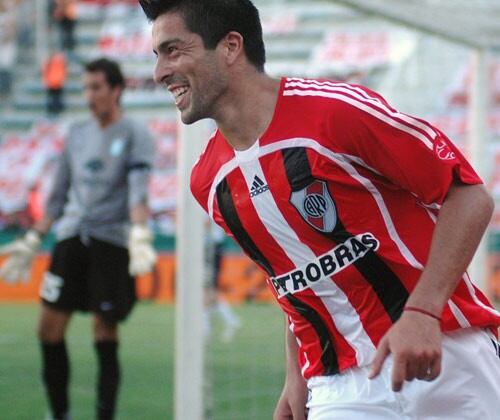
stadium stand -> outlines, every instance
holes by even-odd
[[[465,146],[471,66],[469,49],[389,23],[332,2],[317,0],[306,2],[298,0],[257,0],[261,11],[267,49],[267,71],[273,75],[327,77],[365,84],[383,93],[389,101],[405,112],[421,116],[439,125],[461,148]],[[69,57],[69,72],[65,88],[66,109],[59,119],[49,121],[64,130],[70,122],[83,117],[86,112],[80,76],[82,62],[100,55],[108,55],[120,61],[127,77],[128,88],[123,97],[123,105],[127,112],[144,121],[153,128],[160,150],[175,148],[176,130],[176,111],[171,96],[155,86],[151,76],[154,60],[150,45],[150,29],[135,1],[79,0],[78,5],[78,23],[76,29],[76,49]],[[0,119],[0,131],[7,141],[10,134],[30,139],[40,123],[49,124],[45,115],[45,90],[41,82],[40,69],[33,40],[27,39],[26,23],[19,17],[29,1],[11,0],[1,15],[1,19],[10,22],[10,36],[0,36],[0,42],[7,42],[11,51],[12,88],[9,97],[2,102],[2,115]],[[160,214],[175,208],[174,161],[168,171],[159,167],[153,183],[155,210]],[[500,59],[492,59],[491,80],[493,104],[489,120],[492,136],[500,138]],[[54,45],[58,39],[53,25],[49,32],[49,39]],[[172,221],[161,220],[164,226],[172,228]]]
[[[29,138],[38,137],[39,123],[59,127],[53,131],[63,133],[70,122],[83,117],[87,110],[82,94],[81,76],[81,63],[99,55],[108,55],[121,61],[126,75],[128,88],[123,97],[123,105],[127,112],[147,122],[155,134],[160,152],[172,148],[170,143],[175,142],[175,125],[176,113],[172,98],[153,84],[152,75],[154,60],[150,46],[150,28],[134,1],[87,1],[78,2],[78,22],[76,32],[76,50],[69,58],[68,78],[64,89],[66,109],[59,119],[48,121],[45,115],[45,89],[42,83],[33,44],[23,50],[23,54],[18,56],[13,67],[14,80],[12,93],[0,119],[0,128],[4,134],[6,148],[12,135],[30,142]],[[266,6],[263,18],[269,43],[268,53],[269,69],[273,74],[306,74],[309,66],[309,61],[316,45],[320,44],[328,21],[351,15],[341,8],[326,4],[317,8],[310,8],[300,2],[292,2],[285,16],[279,10],[281,2],[275,1]],[[176,193],[169,172],[175,171],[175,161],[170,169],[160,168],[152,188],[158,188],[158,194],[153,195],[158,213],[172,205]],[[19,197],[28,195],[29,185],[20,184],[19,188],[24,188],[24,193],[18,192]],[[54,44],[58,38],[52,29],[49,40]],[[160,191],[168,191],[169,197],[162,197]],[[175,156],[175,150],[168,150]],[[38,153],[34,148],[32,153]]]
[[[468,90],[470,85],[470,51],[466,48],[389,23],[380,24],[380,20],[372,16],[367,16],[334,2],[315,0],[311,2],[275,0],[270,1],[258,0],[257,4],[261,10],[267,48],[267,71],[274,75],[328,77],[366,84],[380,91],[403,111],[429,119],[445,130],[461,147],[465,147]],[[157,119],[167,122],[171,127],[167,137],[175,137],[176,111],[171,97],[153,84],[152,75],[154,60],[150,45],[150,29],[135,1],[80,0],[78,4],[77,45],[75,52],[69,56],[69,72],[65,88],[66,111],[57,119],[50,122],[64,127],[71,121],[82,117],[86,112],[80,77],[82,68],[80,63],[100,55],[110,55],[122,63],[127,79],[128,88],[123,97],[123,105],[127,112],[157,127]],[[27,0],[10,0],[11,7],[0,14],[0,20],[10,23],[2,26],[0,41],[10,53],[9,75],[5,76],[5,65],[0,62],[0,76],[4,73],[4,79],[11,79],[9,92],[2,102],[0,129],[4,137],[10,133],[28,137],[36,125],[47,120],[45,113],[45,90],[42,84],[33,35],[26,29],[35,23],[36,17]],[[500,60],[493,60],[491,71],[493,104],[489,119],[492,133],[497,138],[500,134]],[[51,45],[55,45],[58,38],[54,27],[50,25],[48,37]]]
[[[47,118],[45,111],[45,90],[41,82],[39,57],[33,33],[36,17],[32,10],[33,0],[5,0],[0,2],[0,209],[0,244],[18,232],[2,230],[10,225],[23,229],[36,216],[49,187],[54,162],[69,124],[88,115],[82,94],[81,63],[101,55],[108,55],[120,61],[127,79],[127,89],[122,100],[127,113],[145,122],[155,137],[157,151],[151,193],[157,236],[156,246],[171,250],[175,225],[176,191],[177,113],[171,96],[155,85],[152,79],[154,60],[150,45],[150,28],[134,0],[79,0],[75,50],[69,58],[69,70],[65,88],[66,110],[56,118]],[[440,127],[462,148],[466,149],[467,121],[471,105],[468,99],[472,75],[471,49],[443,39],[396,25],[345,6],[350,1],[304,0],[254,0],[261,12],[267,49],[267,72],[276,76],[325,77],[365,84],[384,94],[386,98],[404,112],[421,116]],[[231,350],[220,343],[211,343],[218,352],[209,349],[208,363],[213,369],[214,388],[226,390],[212,398],[207,390],[208,405],[214,404],[214,417],[219,420],[239,418],[241,406],[247,408],[245,420],[264,418],[258,405],[264,400],[271,408],[275,402],[271,391],[280,388],[281,372],[273,376],[275,366],[264,366],[262,382],[249,378],[248,389],[240,390],[241,377],[221,367],[239,367],[238,357],[250,359],[263,350],[251,341],[244,341],[245,349]],[[220,286],[231,302],[266,301],[271,299],[262,274],[240,254],[225,267]],[[500,55],[490,57],[490,89],[492,93],[488,132],[492,145],[485,160],[491,169],[489,183],[497,202],[500,204]],[[173,302],[175,267],[171,253],[159,264],[157,276],[169,279],[155,291],[156,282],[141,283],[141,296],[150,295],[159,302]],[[500,300],[500,209],[498,205],[491,227],[490,242],[493,296]],[[9,294],[19,301],[33,299],[47,262],[46,256],[35,266],[32,285],[9,289],[0,283],[0,296]],[[495,0],[453,0],[453,7],[488,9]],[[484,24],[500,21],[498,5]],[[50,26],[49,33],[50,44],[56,44],[58,38],[55,26]],[[268,322],[266,318],[261,342],[267,342],[276,331],[264,331]],[[403,7],[422,2],[418,0],[404,1],[388,0]],[[216,352],[224,360],[218,364],[214,361]],[[277,348],[276,359],[281,360],[282,350]],[[370,3],[381,4],[387,0],[376,0]],[[247,337],[256,337],[253,330]]]

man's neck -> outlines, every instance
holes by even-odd
[[[118,121],[122,116],[122,112],[120,107],[116,107],[109,113],[97,119],[97,120],[99,124],[102,129],[106,128],[111,125]]]
[[[245,150],[252,146],[255,142],[266,130],[272,121],[277,102],[280,85],[280,81],[272,78],[263,73],[259,73],[246,79],[244,83],[234,84],[230,94],[220,113],[215,118],[220,131],[232,147],[237,150]]]

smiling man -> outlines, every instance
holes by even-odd
[[[166,72],[155,74],[155,78],[161,83],[168,85],[168,89],[175,98],[175,104],[181,112],[183,122],[189,124],[209,116],[203,113],[217,102],[225,88],[225,78],[220,67],[217,62],[215,51],[210,51],[206,54],[199,48],[200,39],[193,34],[182,38],[164,38],[156,30],[154,36],[158,46],[158,55],[167,56],[171,61],[181,60],[182,71],[174,74]],[[182,18],[177,18],[170,24],[174,27],[181,29],[184,24]]]
[[[258,11],[249,0],[139,0],[152,23],[153,48],[157,58],[154,79],[173,94],[183,122],[189,124],[203,118],[213,118],[218,127],[192,171],[191,186],[194,196],[215,222],[220,225],[269,276],[268,284],[286,315],[286,381],[273,417],[277,420],[303,420],[308,410],[308,420],[354,419],[495,419],[500,411],[500,362],[497,338],[500,315],[464,273],[492,215],[493,202],[472,167],[442,132],[424,121],[395,111],[380,95],[364,87],[334,81],[293,78],[272,79],[264,71],[265,53]]]
[[[28,277],[30,265],[43,236],[47,233],[54,222],[58,221],[56,232],[57,242],[52,254],[50,267],[44,278],[40,292],[42,304],[38,330],[42,353],[43,379],[53,420],[70,420],[68,390],[70,369],[65,340],[66,331],[74,311],[92,312],[93,316],[93,331],[98,364],[96,420],[111,420],[114,416],[120,377],[120,368],[118,358],[118,324],[127,318],[136,300],[134,276],[151,270],[155,260],[151,234],[146,224],[149,213],[147,203],[148,185],[154,150],[151,136],[142,125],[122,114],[120,100],[126,82],[117,63],[106,59],[99,59],[85,65],[84,83],[85,97],[93,118],[74,124],[70,129],[59,162],[52,191],[48,199],[45,216],[30,229],[24,237],[5,247],[2,251],[10,256],[0,271],[0,277],[12,281]]]

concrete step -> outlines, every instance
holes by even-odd
[[[133,109],[160,110],[174,106],[173,96],[164,92],[139,91],[135,92],[125,92],[122,101],[123,108],[127,110]],[[14,98],[12,102],[12,107],[15,111],[20,113],[25,112],[45,112],[46,106],[46,99],[45,95],[34,95],[30,96],[22,95]],[[70,111],[88,111],[87,104],[83,96],[66,96],[64,99],[65,107]]]
[[[0,117],[0,142],[3,137],[12,134],[24,134],[30,131],[35,124],[41,121],[45,121],[50,120],[60,122],[70,122],[84,120],[90,117],[88,110],[67,110],[57,116],[48,117],[44,112],[27,111],[20,113],[11,111],[7,113],[3,113]],[[166,107],[162,109],[134,108],[124,108],[126,115],[135,118],[146,123],[153,119],[158,119],[162,121],[175,121],[178,117],[178,113],[176,109],[172,107]]]

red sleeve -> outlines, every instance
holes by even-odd
[[[329,122],[328,131],[333,142],[332,149],[336,152],[349,155],[361,160],[360,164],[369,167],[392,183],[413,193],[425,204],[442,203],[451,185],[454,180],[467,184],[480,184],[482,181],[458,149],[441,131],[424,121],[398,112],[392,108],[379,96],[368,90],[363,89],[364,95],[345,95],[345,99],[336,101]]]

